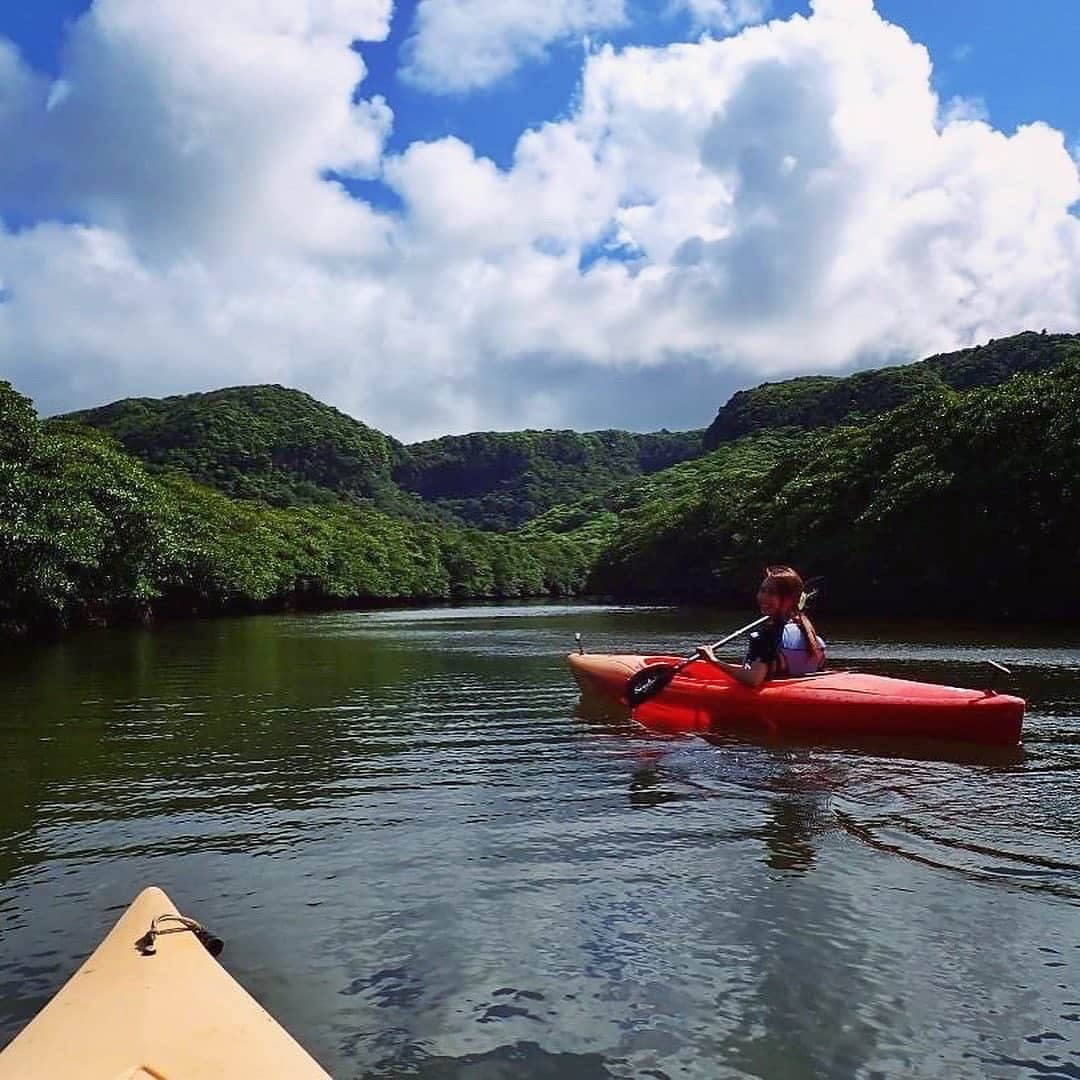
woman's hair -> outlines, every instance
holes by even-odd
[[[811,621],[797,606],[805,590],[805,585],[801,576],[790,566],[777,565],[767,567],[761,588],[775,592],[780,598],[794,600],[796,605],[791,615],[802,631],[806,640],[808,649],[817,664],[822,664],[825,659],[825,653]]]
[[[792,567],[780,565],[766,567],[765,575],[761,588],[775,593],[783,599],[792,599],[797,602],[803,593],[805,586],[802,578]]]

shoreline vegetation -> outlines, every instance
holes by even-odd
[[[704,432],[534,431],[453,436],[407,446],[299,392],[275,386],[244,387],[164,399],[131,399],[53,419],[40,419],[27,398],[0,381],[0,635],[46,639],[70,627],[188,616],[585,596],[631,601],[744,603],[764,562],[788,562],[828,578],[830,612],[1048,620],[1072,617],[1080,548],[1080,336],[1027,332],[913,364],[837,377],[814,376],[771,383],[733,395]]]

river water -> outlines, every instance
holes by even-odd
[[[337,1077],[1080,1077],[1080,635],[1062,629],[820,621],[835,665],[960,685],[987,686],[992,658],[1013,667],[997,684],[1029,699],[1024,748],[1018,752],[772,744],[741,739],[660,738],[580,701],[563,659],[580,630],[590,651],[683,651],[746,621],[747,612],[543,605],[250,618],[87,633],[53,646],[7,648],[0,671],[0,1046],[61,986],[144,884],[155,883],[226,941],[223,963]]]

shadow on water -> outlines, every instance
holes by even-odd
[[[679,733],[653,731],[635,721],[625,707],[584,689],[574,715],[602,734],[626,741],[636,763],[629,784],[629,802],[636,808],[653,809],[690,798],[729,797],[731,784],[749,785],[756,793],[764,821],[755,833],[767,848],[763,860],[773,869],[801,874],[812,868],[820,842],[831,833],[843,834],[873,850],[933,868],[961,873],[975,880],[1006,880],[1023,889],[1043,890],[1067,897],[1080,896],[1080,862],[1005,850],[967,836],[963,811],[939,813],[938,819],[920,823],[891,805],[885,813],[872,778],[885,772],[895,775],[884,791],[893,800],[898,793],[911,799],[934,773],[925,773],[925,768],[939,769],[943,784],[955,784],[960,776],[980,776],[983,783],[1022,781],[1032,756],[1023,746],[1001,747],[940,740],[873,736],[823,740],[802,736],[778,736],[756,730]],[[711,747],[716,756],[693,755],[679,749]]]
[[[829,767],[807,768],[805,760],[793,768],[789,752],[799,744],[768,740],[740,740],[732,736],[703,733],[684,735],[652,732],[631,720],[627,711],[601,698],[583,694],[575,716],[601,728],[606,734],[630,740],[635,764],[629,783],[629,802],[635,808],[652,809],[691,798],[727,798],[732,784],[766,794],[762,804],[765,820],[755,831],[766,847],[765,863],[776,870],[802,872],[813,866],[816,837],[834,828],[828,812],[830,795],[843,783],[843,774]],[[710,756],[710,768],[703,770],[700,760],[687,767],[677,748],[691,744],[711,746],[721,753]],[[748,750],[761,751],[749,759],[744,751]]]
[[[766,792],[759,805],[764,821],[745,835],[758,837],[765,846],[763,861],[773,869],[798,873],[810,869],[814,862],[817,838],[836,827],[830,816],[829,798],[842,779],[809,775],[806,770],[789,768],[780,760],[761,761],[754,771],[754,782],[759,792]],[[723,788],[695,781],[683,773],[665,768],[662,754],[653,750],[654,760],[634,770],[630,781],[629,802],[636,808],[655,808],[691,797],[686,791],[674,788],[696,788],[693,798],[725,798],[728,794]],[[712,770],[714,785],[718,776],[731,775],[735,770]],[[736,774],[743,783],[748,778],[745,763]]]

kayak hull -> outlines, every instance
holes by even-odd
[[[660,730],[692,732],[747,728],[779,736],[826,736],[835,738],[886,737],[951,740],[1014,747],[1021,739],[1025,701],[1010,695],[930,684],[868,674],[837,671],[796,678],[769,680],[758,689],[747,688],[705,661],[695,661],[682,670],[661,693],[633,709],[633,717],[646,726]],[[570,654],[567,659],[580,686],[626,706],[625,683],[632,674],[651,664],[678,664],[680,657],[627,654]]]
[[[67,1080],[153,1077],[159,1080],[197,1080],[226,1077],[257,1077],[276,1080],[327,1078],[329,1074],[224,970],[190,931],[162,933],[154,940],[155,954],[143,955],[135,945],[157,917],[177,910],[163,891],[150,886],[137,897],[102,943],[29,1025],[0,1054],[0,1080],[31,1077],[63,1077]]]

